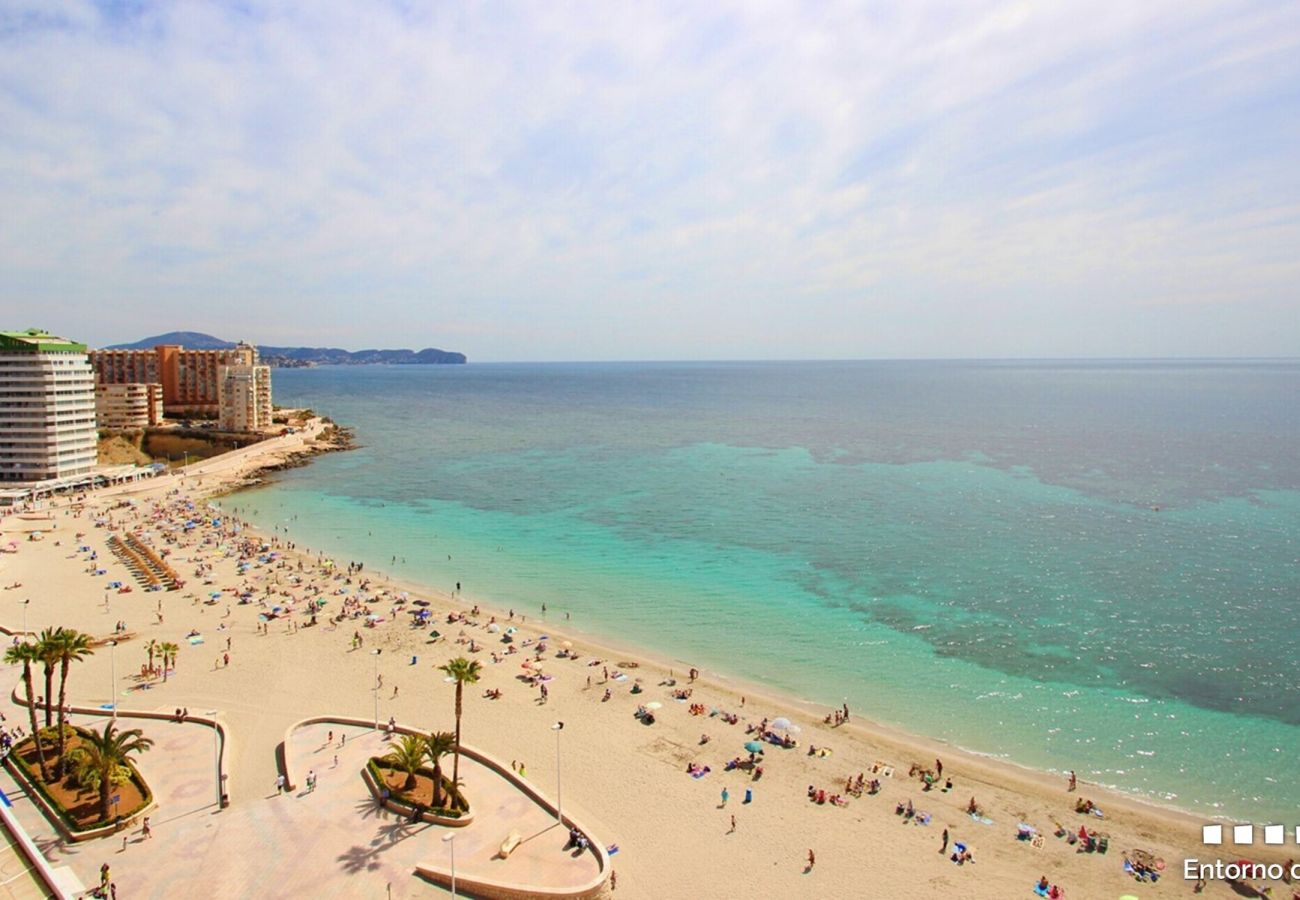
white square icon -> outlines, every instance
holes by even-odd
[[[1283,825],[1266,825],[1263,830],[1264,832],[1264,843],[1270,845],[1280,845],[1284,843],[1285,839],[1285,829]]]
[[[1254,837],[1254,832],[1253,825],[1246,824],[1244,825],[1235,825],[1233,828],[1233,840],[1236,845],[1249,845],[1253,843]]]
[[[1207,845],[1217,845],[1222,844],[1223,838],[1223,826],[1220,824],[1203,825],[1203,843]]]

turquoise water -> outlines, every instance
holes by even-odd
[[[361,450],[324,457],[234,501],[264,526],[287,523],[299,542],[449,589],[459,580],[469,594],[536,614],[542,602],[577,628],[824,703],[843,703],[876,719],[1035,767],[1065,771],[1200,812],[1300,822],[1300,788],[1292,755],[1300,737],[1300,563],[1300,365],[1290,363],[895,363],[598,364],[276,370],[277,403],[310,405],[357,429]]]

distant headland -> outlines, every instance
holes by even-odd
[[[406,349],[368,349],[349,351],[338,348],[257,346],[260,362],[275,367],[307,367],[319,365],[368,365],[372,364],[421,365],[464,364],[468,361],[464,353],[428,348],[417,351]],[[193,349],[231,349],[237,345],[205,333],[182,331],[176,331],[145,338],[133,343],[115,345],[105,349],[149,349],[162,344],[177,344]]]

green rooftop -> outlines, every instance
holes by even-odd
[[[25,331],[13,332],[0,330],[0,352],[19,352],[42,353],[59,352],[86,353],[87,349],[86,344],[73,342],[51,334],[40,329],[33,328]]]

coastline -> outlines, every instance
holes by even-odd
[[[884,807],[914,795],[962,839],[977,839],[981,854],[980,878],[960,888],[973,896],[1007,897],[1010,886],[1038,877],[1034,866],[1049,869],[1045,856],[1024,858],[1014,837],[1015,819],[1033,822],[1047,831],[1047,848],[1054,854],[1049,867],[1076,896],[1112,896],[1132,880],[1116,874],[1118,858],[1113,856],[1105,864],[1050,837],[1051,821],[1076,829],[1081,822],[1071,808],[1072,796],[1086,795],[1108,811],[1104,826],[1119,847],[1147,847],[1176,866],[1181,855],[1196,856],[1203,818],[1098,786],[1081,784],[1077,795],[1066,794],[1062,777],[977,753],[855,716],[847,725],[831,728],[822,723],[825,707],[720,673],[707,673],[691,687],[710,698],[710,704],[741,715],[742,727],[726,729],[728,754],[743,734],[743,720],[785,714],[803,726],[801,742],[834,748],[833,762],[828,766],[800,755],[784,754],[778,765],[795,773],[772,771],[760,784],[763,795],[772,791],[769,781],[781,785],[781,796],[772,800],[794,832],[795,845],[812,828],[822,855],[839,839],[853,846],[854,834],[836,838],[808,820],[826,817],[827,809],[806,803],[800,795],[801,784],[813,777],[825,787],[879,759],[897,769],[880,800],[855,800],[852,810],[869,809],[859,822],[870,819],[871,844],[878,845],[873,828],[897,832],[897,822]],[[102,491],[92,498],[154,499],[172,490],[191,490],[208,501],[236,505],[240,489],[259,483],[261,476],[324,451],[314,446],[320,424],[307,433],[277,439],[191,465],[184,472],[149,483]],[[665,658],[551,621],[538,621],[530,614],[527,623],[516,623],[522,636],[552,635],[553,641],[570,640],[579,656],[638,663],[635,673],[646,681],[643,699],[658,699],[670,674],[683,684],[687,662]],[[627,845],[653,845],[656,820],[624,804],[614,817],[597,814],[601,832]],[[394,588],[435,603],[435,623],[444,621],[449,611],[470,609],[474,601],[367,568],[365,573]],[[957,773],[957,786],[951,796],[921,792],[917,780],[903,777],[911,762],[926,765],[939,756],[949,772]],[[691,746],[688,735],[699,726],[717,732],[716,719],[672,723],[671,755],[709,758],[725,751]],[[616,713],[583,690],[577,698],[557,697],[565,716],[590,720]],[[961,803],[974,794],[996,822],[996,828],[962,822]],[[632,883],[649,889],[651,858],[638,861],[615,859],[615,869],[629,869]],[[638,730],[625,742],[598,749],[597,759],[618,759],[627,748],[644,753]],[[292,540],[289,530],[270,533],[242,523],[267,542]],[[686,777],[654,770],[647,781],[654,786]],[[938,857],[935,878],[944,879],[961,870]],[[588,810],[607,810],[599,797],[578,795]],[[313,565],[312,548],[296,547],[292,556]],[[480,604],[483,615],[506,620],[506,612]],[[503,757],[511,751],[477,739],[478,744]],[[390,647],[405,654],[410,647],[398,638]],[[929,857],[937,857],[930,843],[937,835],[925,834]],[[637,698],[618,697],[620,710]],[[901,887],[895,896],[914,896]],[[667,710],[661,724],[671,725]],[[443,644],[439,655],[454,649]],[[1254,854],[1265,859],[1282,854]],[[508,731],[496,737],[509,742]],[[917,830],[903,832],[910,840]]]

